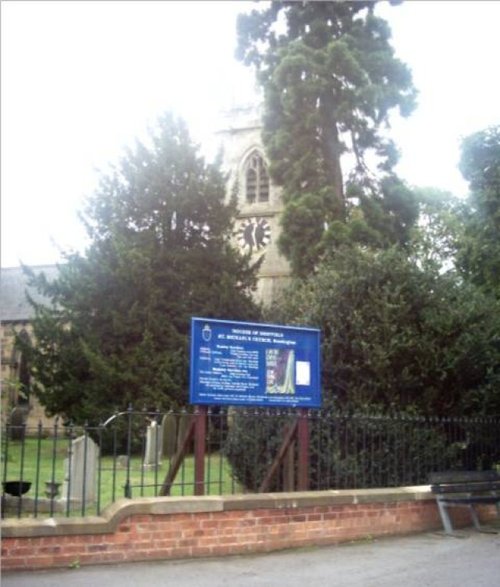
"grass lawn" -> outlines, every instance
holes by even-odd
[[[68,454],[69,440],[60,437],[55,441],[51,438],[26,438],[25,442],[8,440],[8,458],[2,462],[2,479],[30,481],[32,485],[25,497],[46,499],[45,492],[45,482],[52,480],[61,484],[58,498],[62,493],[62,485],[65,475],[65,460]],[[97,474],[97,499],[96,504],[75,510],[72,515],[91,515],[99,512],[108,505],[124,496],[128,478],[131,497],[150,497],[159,495],[161,487],[170,466],[170,460],[166,457],[158,468],[143,467],[142,456],[132,456],[128,467],[124,458],[115,458],[111,456],[104,456],[98,459]],[[208,454],[205,460],[205,494],[218,495],[238,492],[239,488],[232,478],[230,465],[220,453]],[[177,474],[171,489],[170,496],[194,495],[194,457],[188,454]],[[68,508],[65,514],[70,513]]]

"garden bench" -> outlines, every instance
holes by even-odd
[[[429,478],[431,485],[431,489],[436,498],[438,508],[446,534],[453,535],[453,527],[447,509],[451,507],[468,507],[475,527],[479,531],[485,531],[492,532],[492,530],[485,530],[481,527],[475,506],[483,504],[495,504],[500,518],[500,474],[492,470],[487,471],[452,471],[431,473]]]

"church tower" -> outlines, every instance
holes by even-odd
[[[222,121],[223,128],[217,133],[223,152],[223,170],[228,173],[227,200],[236,193],[238,210],[235,225],[235,242],[243,253],[250,253],[254,262],[263,257],[258,276],[256,299],[269,306],[289,280],[290,270],[287,260],[279,253],[277,242],[281,229],[279,220],[283,207],[280,189],[271,183],[261,137],[262,126],[260,109],[254,106],[234,108],[224,114]]]

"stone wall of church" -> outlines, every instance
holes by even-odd
[[[19,372],[21,355],[14,347],[15,336],[24,330],[28,335],[32,337],[32,329],[30,323],[22,321],[13,323],[5,322],[0,324],[1,357],[0,362],[1,416],[3,424],[12,416],[13,410],[22,410],[25,414],[25,422],[28,429],[36,429],[40,421],[44,427],[53,425],[53,419],[48,417],[36,397],[31,392],[26,399],[20,391]]]

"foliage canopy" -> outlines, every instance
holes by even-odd
[[[281,250],[289,258],[295,275],[303,276],[309,273],[325,250],[351,239],[390,241],[404,245],[407,230],[417,216],[411,194],[391,172],[397,157],[396,147],[383,131],[389,124],[389,113],[396,108],[404,117],[413,110],[416,94],[409,69],[395,57],[390,42],[390,29],[386,22],[374,14],[375,2],[354,2],[272,2],[268,9],[240,16],[238,23],[239,42],[237,55],[246,64],[256,67],[258,80],[263,89],[265,110],[263,138],[273,179],[282,189],[285,206],[282,222]],[[346,190],[341,160],[347,153],[351,158],[352,168]],[[378,176],[372,175],[368,162],[373,155],[378,161]],[[357,213],[352,214],[352,201],[357,201]],[[353,227],[345,225],[352,215]],[[399,215],[396,227],[392,221]]]
[[[494,126],[472,134],[464,139],[461,152],[460,169],[464,177],[469,183],[470,195],[464,217],[464,235],[458,250],[458,264],[467,278],[500,298],[500,126]]]
[[[166,409],[187,404],[189,318],[194,315],[233,319],[256,319],[259,312],[251,297],[256,277],[246,258],[241,257],[230,244],[234,208],[224,204],[225,180],[216,166],[206,164],[191,141],[184,123],[167,114],[161,119],[148,144],[138,144],[128,151],[114,173],[103,177],[99,189],[88,203],[85,219],[92,243],[85,255],[71,254],[60,268],[60,276],[54,283],[32,275],[32,280],[52,301],[51,308],[36,306],[34,325],[36,345],[30,349],[38,396],[49,413],[60,414],[79,422],[108,416],[116,408],[124,408],[130,402]]]
[[[471,284],[464,283],[454,271],[443,273],[430,265],[423,268],[395,248],[377,252],[349,248],[343,250],[322,265],[316,274],[294,286],[281,304],[280,320],[287,323],[315,325],[322,330],[323,389],[325,406],[335,404],[344,408],[357,410],[408,411],[439,416],[500,413],[500,315],[498,303]]]

